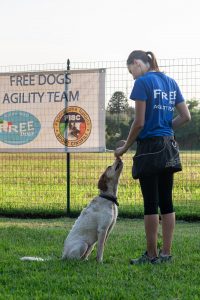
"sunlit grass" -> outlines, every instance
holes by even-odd
[[[146,265],[134,266],[129,264],[129,260],[142,254],[145,249],[145,242],[144,225],[142,220],[118,219],[105,247],[103,264],[96,264],[96,247],[87,262],[73,261],[60,261],[64,240],[75,220],[67,218],[48,220],[22,220],[5,218],[0,220],[0,299],[18,299],[22,300],[31,299],[43,300],[48,299],[78,300],[127,299],[135,300],[148,299],[179,299],[183,300],[200,299],[199,252],[200,223],[177,222],[172,251],[174,259],[172,263],[157,265]],[[22,262],[19,258],[23,256],[32,256],[51,257],[52,261],[40,262]]]
[[[50,154],[46,153],[36,154],[31,153],[27,154],[21,154],[0,154],[0,161],[1,168],[0,179],[0,210],[4,212],[25,210],[28,211],[34,210],[50,212],[54,211],[63,213],[66,209],[67,196],[66,185],[66,154]],[[99,177],[106,167],[112,163],[114,157],[112,153],[82,153],[71,154],[70,173],[70,183],[71,195],[70,200],[71,212],[78,211],[90,201],[92,197],[96,196],[98,193],[97,185]],[[183,171],[175,174],[174,179],[174,191],[173,191],[175,207],[178,207],[178,214],[181,214],[181,207],[184,207],[184,214],[189,214],[191,210],[196,212],[196,216],[200,215],[200,152],[181,152],[181,156],[183,167]],[[142,197],[138,181],[133,180],[131,175],[132,161],[132,154],[129,153],[124,156],[124,169],[120,181],[118,193],[118,198],[120,205],[120,213],[129,215],[132,214],[142,213],[143,209]]]

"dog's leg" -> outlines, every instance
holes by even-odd
[[[118,212],[118,210],[114,209],[113,211],[113,215],[111,223],[107,231],[106,239],[105,240],[105,244],[107,240],[109,235],[116,223],[117,216]]]
[[[113,220],[113,221],[107,231],[106,234],[104,242],[104,245],[105,245],[106,242],[109,236],[109,235],[111,232],[116,222],[116,220]],[[103,257],[102,255],[102,259],[103,261]],[[104,247],[103,245],[103,249]]]
[[[87,260],[92,251],[94,247],[94,245],[90,245],[92,246],[89,246],[86,252],[82,258],[85,260]]]
[[[83,242],[81,243],[73,244],[71,248],[69,249],[64,249],[64,251],[62,257],[63,261],[65,259],[82,259],[84,256],[88,248],[88,244]]]
[[[105,241],[105,244],[107,240],[109,235],[111,232],[116,222],[115,219],[110,226],[107,232],[107,233]]]
[[[97,260],[98,262],[102,262],[103,260],[103,256],[104,246],[107,234],[107,230],[103,229],[105,230],[100,230],[98,233],[98,239],[97,254]]]

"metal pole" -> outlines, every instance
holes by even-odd
[[[70,213],[70,153],[67,153],[67,214],[69,217]]]
[[[69,217],[70,213],[70,154],[67,148],[67,165],[66,172],[67,188],[67,214]],[[70,61],[68,58],[67,63],[67,70],[65,80],[65,89],[66,97],[65,108],[69,107],[68,106],[67,98],[68,92],[67,73],[68,74],[69,74],[70,68]]]

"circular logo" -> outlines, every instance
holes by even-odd
[[[25,111],[21,111],[15,110],[16,111],[12,111],[6,112],[0,116],[0,141],[7,144],[14,145],[21,145],[29,143],[35,139],[38,135],[40,131],[41,127],[40,121],[33,115],[30,113]]]
[[[56,137],[60,143],[68,147],[76,147],[82,144],[87,140],[90,135],[92,126],[91,120],[89,116],[85,110],[77,106],[71,106],[66,108],[59,112],[54,121],[54,130]]]

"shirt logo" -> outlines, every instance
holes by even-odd
[[[174,111],[174,107],[176,98],[176,91],[169,91],[168,93],[163,91],[160,89],[154,89],[153,93],[154,95],[154,99],[157,100],[158,100],[159,104],[155,104],[154,107],[154,109],[157,109],[167,111]]]
[[[163,91],[159,89],[154,89],[154,99],[160,99],[164,100],[175,101],[176,97],[176,91],[171,91],[168,93]]]

